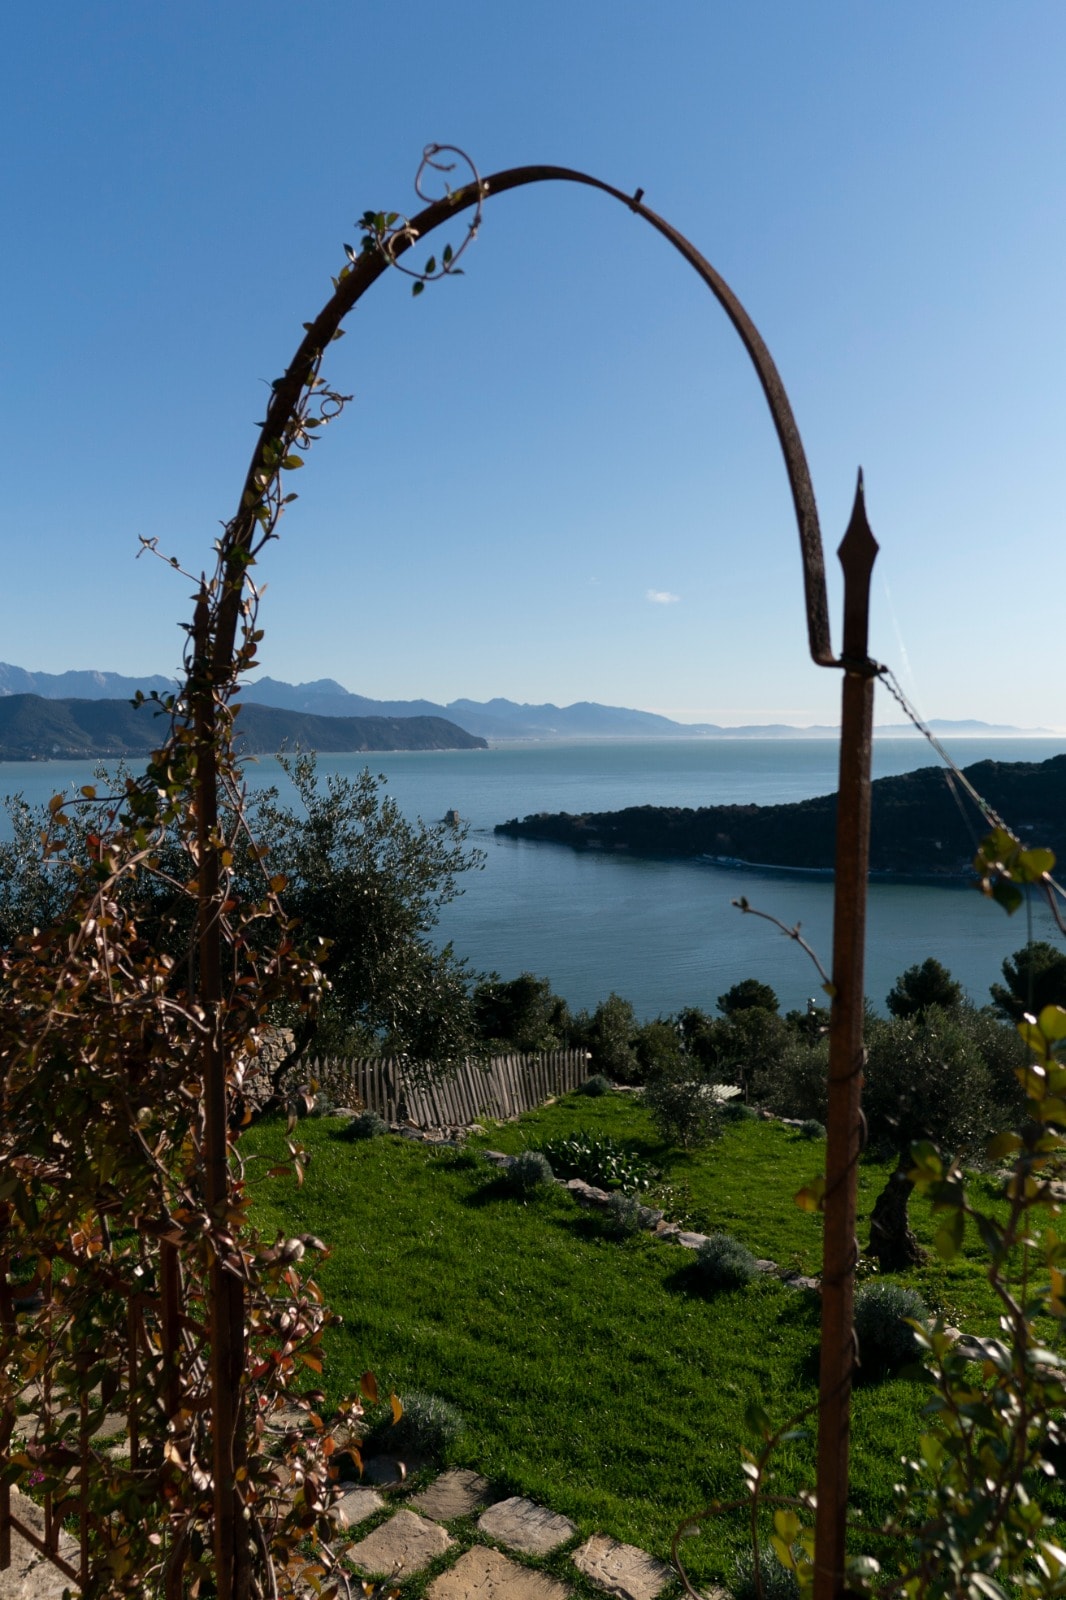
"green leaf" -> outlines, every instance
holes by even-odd
[[[751,1432],[764,1439],[769,1439],[773,1432],[772,1422],[768,1414],[758,1401],[750,1400],[745,1410],[744,1417],[745,1424]]]
[[[786,1508],[779,1508],[774,1511],[773,1520],[775,1531],[789,1548],[797,1539],[801,1530],[801,1524],[800,1519],[794,1511]]]
[[[991,897],[1005,909],[1008,915],[1012,915],[1022,904],[1024,900],[1024,894],[1015,884],[1004,878],[998,878],[993,884],[991,890]]]
[[[791,1572],[796,1566],[796,1561],[789,1544],[776,1534],[771,1537],[770,1542],[776,1556],[781,1565]]]
[[[422,293],[425,286],[423,282],[419,280],[412,285],[412,296],[416,297]]]
[[[953,1259],[958,1253],[963,1243],[965,1224],[965,1213],[959,1208],[937,1228],[935,1235],[935,1246],[940,1257],[945,1261]]]
[[[1066,1009],[1060,1006],[1051,1004],[1044,1007],[1039,1014],[1038,1025],[1041,1033],[1046,1039],[1054,1041],[1066,1038]]]
[[[1056,859],[1053,850],[1041,847],[1034,847],[1021,852],[1019,861],[1025,881],[1038,882],[1054,868]]]

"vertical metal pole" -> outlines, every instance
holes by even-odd
[[[217,1222],[229,1196],[226,1064],[221,1040],[222,970],[217,794],[216,711],[209,648],[209,611],[206,591],[200,590],[194,621],[196,663],[193,678],[197,797],[199,914],[199,998],[208,1022],[203,1050],[203,1086],[205,1121],[204,1179],[207,1210]],[[244,1364],[243,1287],[239,1276],[226,1271],[216,1255],[211,1266],[209,1318],[215,1562],[218,1600],[241,1600],[250,1587],[246,1532],[240,1523],[235,1473],[238,1466],[241,1380]]]
[[[0,1253],[0,1343],[0,1357],[5,1363],[16,1335],[15,1315],[8,1277],[10,1266],[9,1256],[5,1247]],[[10,1486],[4,1478],[0,1483],[0,1572],[7,1570],[11,1565]],[[13,1399],[5,1403],[0,1419],[0,1462],[6,1464],[15,1418],[15,1403]],[[6,1237],[11,1210],[5,1205],[0,1207],[0,1229]]]
[[[864,950],[870,826],[870,782],[875,665],[868,658],[869,586],[877,546],[866,519],[861,471],[851,519],[838,553],[844,572],[843,692],[836,848],[833,955],[833,986],[830,1033],[822,1304],[814,1600],[837,1600],[845,1586],[845,1544],[848,1491],[850,1401],[854,1364],[853,1304],[856,1239],[857,1166],[861,1147],[861,1095],[863,1066]]]

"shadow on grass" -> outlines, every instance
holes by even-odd
[[[507,1173],[501,1173],[480,1185],[476,1190],[462,1198],[462,1205],[476,1209],[500,1203],[517,1204],[537,1204],[547,1212],[548,1202],[557,1200],[559,1192],[553,1184],[545,1184],[526,1191],[518,1190]]]
[[[716,1286],[710,1283],[695,1259],[688,1259],[663,1280],[663,1286],[668,1292],[709,1301],[730,1296],[743,1295],[752,1285],[746,1284],[729,1287]]]

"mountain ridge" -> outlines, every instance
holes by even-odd
[[[50,698],[25,694],[0,695],[0,762],[59,758],[92,759],[136,758],[147,755],[162,743],[168,721],[151,700],[138,707],[123,699]],[[235,738],[239,749],[245,754],[273,754],[283,747],[321,750],[336,753],[411,750],[485,749],[485,741],[441,717],[369,717],[329,718],[253,704],[242,704],[235,720]]]
[[[513,740],[613,738],[737,739],[776,738],[837,738],[837,725],[747,724],[733,727],[711,723],[684,724],[654,712],[581,700],[563,708],[550,703],[515,702],[500,696],[481,702],[463,697],[444,704],[428,700],[378,700],[350,692],[330,677],[294,684],[266,676],[240,686],[240,702],[331,718],[441,718],[478,737],[500,741]],[[177,681],[157,674],[139,679],[93,669],[56,674],[38,673],[0,662],[0,703],[15,694],[34,694],[47,699],[117,699],[143,692],[173,693]],[[1052,729],[1028,729],[970,719],[933,719],[927,725],[939,734],[959,736],[1052,737]],[[909,723],[878,724],[874,731],[882,736],[918,736]]]

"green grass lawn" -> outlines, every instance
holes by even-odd
[[[746,1404],[755,1399],[781,1423],[813,1402],[817,1384],[818,1298],[766,1278],[731,1294],[705,1295],[694,1281],[689,1252],[643,1235],[620,1243],[604,1238],[597,1220],[555,1187],[524,1203],[508,1195],[477,1147],[517,1150],[582,1126],[633,1144],[659,1167],[694,1222],[735,1233],[756,1255],[817,1271],[821,1221],[796,1209],[791,1195],[821,1167],[823,1147],[778,1124],[734,1122],[715,1145],[699,1155],[679,1155],[658,1145],[645,1111],[627,1098],[577,1096],[491,1131],[462,1151],[439,1151],[391,1137],[351,1144],[339,1140],[333,1119],[307,1120],[299,1132],[312,1157],[303,1188],[254,1175],[285,1153],[282,1124],[264,1123],[247,1134],[241,1149],[270,1159],[250,1167],[257,1223],[267,1232],[317,1233],[332,1249],[315,1276],[344,1325],[329,1334],[326,1385],[331,1402],[356,1388],[360,1372],[372,1368],[383,1386],[436,1392],[459,1407],[466,1423],[452,1463],[477,1467],[505,1491],[532,1496],[574,1519],[583,1535],[600,1530],[665,1556],[675,1524],[708,1500],[742,1495],[739,1457]],[[858,1389],[854,1407],[854,1506],[874,1520],[887,1510],[900,1457],[917,1439],[923,1390],[900,1379]],[[972,1256],[921,1270],[919,1287],[971,1327],[994,1325],[994,1307]],[[700,1579],[726,1579],[746,1534],[737,1515],[716,1524],[686,1548]],[[813,1481],[812,1445],[800,1443],[781,1453],[779,1485],[784,1489]],[[886,1173],[864,1168],[861,1203],[867,1212]],[[931,1238],[931,1226],[914,1203],[917,1230]]]

